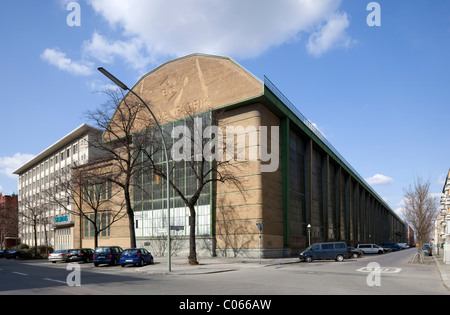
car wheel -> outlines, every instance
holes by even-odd
[[[121,264],[121,267],[125,267],[125,264]]]
[[[313,260],[311,256],[306,256],[304,260],[306,260],[304,261],[309,263],[313,261],[311,260]]]
[[[144,266],[144,262],[142,258],[138,264],[139,267],[143,267]]]
[[[99,263],[94,263],[94,266],[97,267],[99,266]]]
[[[353,253],[352,256],[352,258],[356,259],[357,257],[358,259],[358,254],[357,253]]]
[[[337,255],[335,260],[339,262],[345,261],[344,260],[344,256],[342,255]]]

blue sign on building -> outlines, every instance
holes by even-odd
[[[55,223],[69,222],[67,221],[69,221],[68,216],[63,216],[55,218]]]

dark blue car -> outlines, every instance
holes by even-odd
[[[145,264],[153,264],[153,257],[150,252],[143,248],[133,248],[129,249],[126,249],[122,252],[120,260],[121,267],[125,267],[125,265],[130,264],[141,266]]]
[[[117,265],[119,262],[121,254],[123,250],[123,249],[117,246],[105,246],[103,247],[97,247],[95,250],[93,257],[93,262],[95,267],[96,267],[100,264],[102,264]]]

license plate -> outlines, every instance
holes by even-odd
[[[127,262],[133,262],[133,260],[132,259],[128,259],[128,260],[125,261]]]
[[[105,256],[99,256],[100,259],[105,258]]]

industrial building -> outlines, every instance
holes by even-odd
[[[361,243],[406,242],[406,225],[374,190],[342,156],[275,86],[269,79],[260,80],[230,58],[199,54],[194,54],[167,62],[141,78],[132,89],[137,94],[149,105],[160,123],[166,130],[184,124],[193,117],[201,117],[203,124],[216,125],[223,130],[233,130],[233,137],[246,139],[242,149],[244,158],[234,160],[232,164],[240,168],[235,174],[242,184],[243,190],[223,183],[216,182],[206,185],[197,204],[196,219],[197,249],[200,255],[239,256],[258,256],[260,243],[257,223],[264,223],[261,233],[261,247],[263,257],[288,256],[296,254],[310,243],[328,241],[346,241],[349,245]],[[162,178],[153,174],[142,174],[134,178],[135,187],[143,187],[143,192],[134,187],[133,202],[136,237],[139,246],[146,247],[156,253],[162,252],[158,248],[164,247],[167,210]],[[187,253],[190,216],[188,209],[178,196],[172,191],[171,226],[177,227],[173,234],[175,256]],[[177,164],[174,176],[179,176],[180,188],[188,196],[197,183],[186,162]],[[111,226],[108,237],[100,240],[100,244],[114,244],[115,227]],[[81,241],[81,245],[92,244],[92,240],[86,238]],[[122,247],[124,227],[120,227],[120,242]],[[151,115],[143,116],[143,120],[151,120]],[[132,96],[129,92],[123,100]],[[135,126],[138,133],[140,126]],[[113,115],[112,120],[119,118]]]

